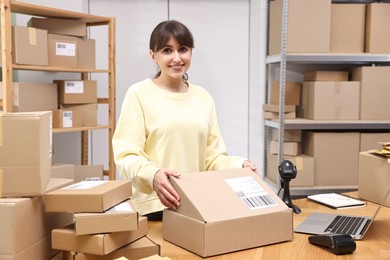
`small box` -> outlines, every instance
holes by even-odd
[[[263,111],[268,112],[280,113],[278,112],[280,111],[279,104],[263,104]],[[296,112],[296,106],[294,105],[284,105],[284,111],[285,113],[292,112]]]
[[[390,165],[386,157],[378,155],[366,151],[364,152],[360,152],[359,156],[358,183],[358,197],[367,200],[380,204],[385,194],[390,187]],[[390,207],[390,197],[388,197],[384,204],[388,207]]]
[[[73,164],[60,163],[56,163],[51,166],[51,178],[62,178],[75,180],[75,168]],[[73,182],[77,182],[79,181],[75,181]]]
[[[54,34],[65,35],[83,37],[87,37],[87,29],[86,22],[80,20],[72,19],[48,18],[43,18],[33,17],[28,21],[27,26],[45,30],[47,30],[49,34]]]
[[[118,232],[105,233],[103,234],[85,235],[77,236],[74,229],[73,225],[70,225],[64,228],[56,229],[52,230],[52,247],[53,249],[98,255],[106,255],[134,241],[147,235],[148,228],[147,223],[147,218],[140,216],[137,230]]]
[[[57,85],[50,83],[41,83],[19,82],[13,82],[13,112],[19,112],[42,111],[47,111],[57,109],[58,105],[57,90]],[[0,83],[0,99],[4,98],[3,97],[2,88],[2,83]]]
[[[75,182],[85,181],[94,180],[103,180],[104,178],[103,165],[75,165]]]
[[[349,75],[348,71],[306,71],[308,72],[304,72],[304,81],[348,81],[349,77]]]
[[[360,133],[354,132],[304,132],[302,144],[303,153],[314,157],[315,162],[314,167],[314,186],[346,186],[357,185],[358,174],[358,162]]]
[[[90,104],[60,104],[60,109],[69,110],[80,110],[82,113],[83,122],[83,126],[96,126],[97,124],[97,116],[98,106],[95,102]]]
[[[48,34],[48,66],[58,67],[73,68],[77,68],[78,62],[78,40],[76,37],[59,35],[57,34]]]
[[[286,82],[285,87],[285,105],[300,105],[301,85],[303,85],[299,82]],[[270,101],[271,104],[279,104],[280,85],[278,81],[274,81],[272,84],[271,94]]]
[[[80,110],[66,110],[61,109],[57,110],[53,110],[53,128],[70,128],[81,127],[83,126],[83,122],[82,113]]]
[[[273,119],[279,119],[279,117],[280,113],[275,112],[271,112],[265,111],[263,113],[263,118],[268,120]],[[294,111],[295,112],[290,112],[284,113],[284,119],[295,119],[296,117],[296,112]]]
[[[365,52],[370,53],[390,53],[390,27],[385,25],[390,24],[390,5],[387,3],[369,3],[367,5],[365,42]]]
[[[301,153],[301,143],[299,142],[283,142],[283,155],[286,155],[295,156]],[[270,153],[273,154],[278,154],[279,152],[279,143],[280,142],[272,140],[270,144]]]
[[[247,168],[214,171],[182,174],[179,178],[171,178],[171,183],[180,196],[181,203],[177,210],[164,209],[163,214],[163,239],[201,256],[205,257],[292,240],[293,233],[292,212],[286,205],[264,182],[258,175]],[[204,183],[211,183],[214,185],[204,185]],[[263,236],[258,234],[268,234]]]
[[[330,52],[335,53],[364,53],[365,30],[365,26],[366,4],[350,4],[352,3],[344,4],[337,3],[331,5],[331,23]]]
[[[284,156],[283,158],[292,162],[296,166],[297,170],[297,174],[296,178],[292,179],[290,183],[290,187],[309,187],[314,186],[314,157],[304,154],[300,154],[296,156]],[[268,154],[267,167],[267,177],[272,181],[276,183],[278,179],[279,174],[278,167],[278,155],[272,154]]]
[[[113,207],[102,213],[74,213],[74,223],[75,231],[76,235],[95,234],[102,233],[106,233],[126,231],[136,230],[138,227],[138,214],[130,200],[127,200]]]
[[[131,181],[127,180],[112,180],[110,181],[82,181],[55,191],[45,194],[46,200],[46,212],[102,212],[127,199],[132,195],[132,188]]]
[[[48,65],[48,48],[47,31],[38,29],[21,26],[12,26],[12,45],[13,51],[12,51],[14,64],[29,65],[35,65],[44,66]]]
[[[54,80],[58,87],[58,100],[60,104],[78,104],[93,103],[97,103],[97,81],[93,80]]]
[[[360,135],[360,152],[376,149],[381,149],[382,147],[383,146],[378,143],[381,142],[390,142],[390,134],[389,132],[385,132],[379,133],[381,132],[375,133],[371,133],[373,132],[367,133],[361,132]]]
[[[73,260],[97,260],[130,259],[142,259],[157,255],[160,255],[160,246],[145,236],[127,245],[116,250],[109,254],[103,256],[87,254],[79,253],[75,254]],[[165,259],[164,257],[160,259]]]
[[[95,69],[96,67],[96,44],[94,39],[82,38],[78,39],[79,43],[78,62],[78,68],[87,69]]]
[[[351,81],[343,82],[324,82],[316,81],[314,82],[303,82],[301,106],[298,108],[299,114],[298,112],[299,117],[315,120],[359,120],[360,83]]]
[[[298,129],[285,129],[284,132],[284,141],[287,142],[301,142],[302,138],[302,130]],[[277,141],[279,138],[279,130],[275,128],[272,128],[272,140]]]

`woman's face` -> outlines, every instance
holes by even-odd
[[[186,46],[181,46],[174,37],[171,37],[166,46],[156,52],[150,51],[150,54],[153,60],[159,67],[161,71],[161,76],[168,76],[174,78],[182,79],[189,67],[191,62],[192,53],[192,49]]]

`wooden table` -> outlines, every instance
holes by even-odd
[[[288,259],[286,260],[297,259],[302,260],[309,259],[390,259],[390,208],[383,206],[380,212],[363,239],[364,240],[356,241],[357,247],[353,254],[339,256],[333,254],[322,248],[312,245],[308,241],[309,235],[305,234],[294,233],[292,241],[245,250],[207,258],[208,259],[244,259]],[[303,199],[294,200],[294,203],[301,208],[302,213],[298,214],[294,214],[294,228],[300,223],[312,212],[323,212],[332,213],[339,212],[342,214],[353,214],[365,216],[372,216],[378,205],[368,202],[366,207],[358,208],[343,209],[335,210],[310,201],[305,198]],[[149,221],[149,226],[148,237],[157,243],[161,245],[161,256],[173,259],[203,259],[203,258],[170,243],[162,239],[162,222],[155,222]],[[349,195],[356,196],[356,193],[349,193]],[[258,234],[262,236],[267,234]]]

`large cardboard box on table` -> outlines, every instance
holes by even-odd
[[[367,5],[365,42],[365,52],[370,53],[390,53],[390,26],[384,26],[390,23],[390,5],[387,3],[371,3]]]
[[[58,105],[57,90],[57,85],[50,83],[42,83],[20,82],[13,82],[13,112],[43,111],[48,111],[52,110],[57,109]],[[0,83],[0,99],[4,98],[3,97],[2,88],[2,83]]]
[[[180,196],[180,205],[175,211],[167,209],[163,211],[163,238],[168,241],[203,257],[211,256],[281,242],[292,240],[292,211],[284,203],[264,182],[259,176],[247,168],[218,171],[182,174],[179,178],[171,178],[171,183]]]
[[[358,120],[359,118],[360,83],[350,81],[324,82],[315,81],[317,82],[304,82],[302,88],[302,97],[301,104],[298,109],[298,115],[303,118],[318,120]]]
[[[80,20],[72,19],[48,18],[43,18],[33,17],[28,21],[27,26],[45,30],[52,34],[66,35],[82,37],[87,37],[87,29],[86,22]]]
[[[46,200],[46,211],[51,212],[102,212],[128,199],[132,194],[132,186],[130,180],[111,180],[107,181],[82,181],[66,187],[45,194]]]
[[[54,229],[52,232],[52,248],[55,249],[68,251],[98,255],[106,255],[138,239],[147,235],[148,227],[146,217],[140,217],[137,230],[97,234],[91,235],[76,235],[73,225],[58,229]]]
[[[390,187],[390,164],[387,158],[383,156],[379,155],[373,154],[367,151],[359,153],[359,166],[358,173],[359,171],[358,186],[358,196],[363,199],[371,201],[379,204]],[[390,197],[388,197],[384,204],[388,207],[390,207]]]
[[[49,181],[51,173],[51,161],[52,157],[51,136],[51,117],[52,113],[48,111],[42,111],[40,112],[0,113],[0,188],[0,197],[36,196],[43,194]]]
[[[288,2],[287,41],[287,52],[292,53],[327,53],[330,49],[331,8],[331,0],[291,0]],[[270,1],[270,16],[269,39],[269,54],[275,54],[280,53],[281,47],[281,40],[282,20],[283,14],[282,10],[283,0]]]
[[[97,81],[93,80],[54,80],[58,87],[58,93],[59,95],[58,100],[60,104],[76,104],[93,103],[97,103]]]

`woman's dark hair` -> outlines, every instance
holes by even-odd
[[[150,50],[156,52],[160,50],[166,46],[171,37],[174,37],[181,46],[185,46],[190,48],[194,48],[194,40],[192,34],[188,28],[182,23],[175,20],[168,20],[160,23],[155,27],[151,35],[149,45]],[[155,78],[160,76],[161,72],[159,70],[155,76]]]

